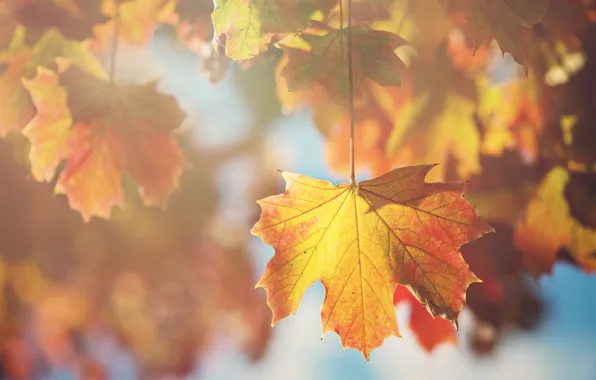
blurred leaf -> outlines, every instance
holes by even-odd
[[[148,205],[165,205],[169,194],[178,186],[181,169],[181,153],[177,144],[169,133],[180,125],[184,117],[175,99],[157,92],[153,84],[142,86],[119,86],[87,73],[75,66],[61,69],[59,73],[45,69],[39,69],[37,77],[24,83],[37,107],[37,113],[23,132],[32,144],[30,156],[33,176],[39,181],[51,181],[61,161],[67,162],[56,184],[56,192],[66,194],[73,209],[78,210],[87,222],[92,216],[110,217],[112,205],[123,205],[122,176],[126,171],[138,184],[142,199]]]
[[[515,233],[515,243],[524,254],[524,261],[526,266],[533,274],[538,275],[551,272],[558,253],[561,248],[567,248],[580,267],[588,271],[593,271],[596,267],[596,230],[583,226],[570,214],[569,207],[564,195],[565,188],[571,176],[563,167],[555,167],[547,175],[537,190],[526,211],[526,215],[522,222],[517,225]]]
[[[510,53],[519,64],[527,67],[531,41],[531,28],[542,20],[549,8],[549,0],[496,0],[489,2],[478,0],[441,0],[444,7],[449,11],[462,12],[464,20],[463,27],[472,40],[476,49],[492,38],[496,40],[503,53]]]
[[[289,91],[305,91],[317,85],[323,85],[333,96],[337,94],[346,96],[348,92],[348,71],[347,54],[348,32],[345,28],[340,30],[332,29],[327,30],[325,34],[313,34],[301,33],[300,38],[307,44],[302,48],[295,48],[288,44],[280,43],[289,60],[281,73],[287,83]],[[400,71],[405,67],[394,51],[406,42],[395,34],[366,28],[356,28],[352,31],[353,39],[354,90],[357,95],[361,92],[362,82],[367,78],[384,86],[397,86],[401,83]]]

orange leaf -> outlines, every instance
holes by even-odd
[[[435,347],[442,343],[457,343],[457,331],[450,322],[442,318],[435,318],[429,312],[415,297],[405,286],[398,286],[394,294],[394,304],[399,304],[400,302],[407,303],[411,306],[410,321],[410,328],[415,335],[419,343],[427,352],[431,352]]]
[[[21,77],[25,75],[28,71],[28,63],[32,54],[28,51],[22,51],[4,58],[0,58],[0,64],[6,65],[5,71],[0,72],[0,103],[0,137],[5,137],[9,132],[21,130],[33,116],[35,111],[28,94],[21,84]]]
[[[181,170],[181,151],[169,132],[181,125],[184,115],[173,98],[157,92],[154,84],[139,86],[120,86],[110,83],[86,73],[72,65],[59,74],[41,67],[36,78],[23,81],[29,91],[37,109],[37,114],[22,132],[31,142],[30,160],[33,176],[39,181],[50,181],[54,175],[60,162],[65,161],[65,168],[60,175],[55,191],[66,194],[72,207],[80,212],[87,221],[93,216],[109,217],[112,205],[122,205],[122,179],[125,171],[137,182],[143,201],[148,205],[164,205],[171,191],[177,187]]]
[[[371,350],[381,345],[387,337],[399,334],[393,303],[394,290],[397,284],[408,285],[433,316],[441,316],[454,323],[465,302],[465,291],[471,283],[478,281],[458,251],[460,246],[493,230],[478,215],[474,207],[462,197],[463,184],[425,183],[424,178],[434,164],[396,169],[380,177],[351,185],[344,184],[335,186],[328,182],[297,174],[282,172],[287,184],[285,193],[260,200],[263,213],[251,231],[276,250],[257,286],[265,288],[274,323],[296,311],[307,288],[319,279],[327,291],[321,314],[324,332],[334,331],[338,333],[344,347],[357,348],[368,360]]]

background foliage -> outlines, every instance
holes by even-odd
[[[261,358],[269,342],[271,314],[262,293],[253,290],[256,276],[247,233],[259,216],[254,201],[283,190],[275,169],[282,169],[270,140],[277,121],[306,109],[324,140],[325,163],[335,175],[349,176],[347,78],[336,68],[345,66],[347,5],[331,1],[219,1],[213,2],[149,0],[99,1],[2,0],[0,4],[0,159],[2,171],[0,242],[1,262],[3,371],[13,378],[36,378],[55,368],[67,368],[82,378],[107,378],[111,371],[96,353],[98,341],[131,352],[143,378],[194,372],[197,361],[228,336],[253,359]],[[468,180],[467,197],[497,231],[463,247],[464,258],[484,283],[471,285],[466,296],[473,319],[468,337],[477,354],[491,353],[504,330],[535,328],[544,307],[532,278],[551,271],[556,261],[564,260],[588,272],[594,270],[596,249],[594,125],[595,11],[589,0],[514,1],[513,14],[504,12],[506,1],[494,2],[496,9],[482,9],[476,1],[353,0],[352,13],[355,31],[356,161],[359,177],[375,177],[399,166],[441,162],[426,180]],[[196,74],[207,76],[214,85],[231,79],[251,116],[239,121],[242,130],[231,143],[208,144],[206,140],[215,125],[200,129],[209,119],[190,111],[182,91],[166,90],[148,57],[142,55],[157,38],[182,54],[200,56]],[[399,287],[393,301],[411,305],[410,326],[422,348],[431,352],[439,343],[458,341],[454,328],[435,318]],[[246,165],[231,181],[223,180],[233,161]],[[301,146],[300,155],[310,155],[312,147]],[[235,112],[231,103],[219,112]]]

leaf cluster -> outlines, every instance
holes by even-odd
[[[177,245],[207,225],[190,223],[174,200],[203,181],[213,185],[214,178],[196,177],[184,186],[184,178],[206,164],[196,162],[197,147],[186,145],[181,126],[187,118],[176,97],[161,92],[156,80],[125,80],[119,73],[122,45],[146,48],[158,30],[169,30],[176,41],[200,56],[200,68],[214,84],[224,78],[232,60],[244,70],[245,81],[250,70],[269,70],[284,114],[307,108],[325,140],[327,163],[335,172],[348,174],[351,163],[373,179],[338,186],[299,174],[283,173],[287,192],[261,200],[262,214],[252,231],[277,250],[258,284],[266,289],[274,321],[295,312],[307,287],[319,279],[328,291],[322,311],[323,331],[337,331],[345,347],[359,348],[366,357],[390,335],[400,335],[393,305],[404,301],[412,306],[411,326],[427,351],[442,341],[454,341],[458,315],[466,302],[477,318],[475,346],[480,353],[492,348],[500,332],[509,327],[534,327],[542,305],[524,276],[548,274],[561,257],[588,272],[596,269],[596,158],[594,147],[596,48],[593,3],[573,0],[217,0],[26,0],[0,0],[0,136],[20,141],[26,167],[44,191],[61,194],[83,219],[66,223],[65,231],[47,233],[75,236],[95,223],[112,230],[133,206],[133,215],[155,212],[161,227],[186,231],[162,246],[161,252],[182,252],[178,270],[183,272],[193,245]],[[260,115],[252,128],[260,142],[276,113],[263,104],[271,101],[261,82],[250,87],[264,97],[246,96]],[[136,289],[153,274],[124,275],[124,286]],[[33,248],[19,243],[7,243],[6,251],[28,255]],[[207,310],[229,309],[227,301],[208,300]],[[231,307],[252,314],[252,309],[235,298]],[[230,280],[250,274],[249,264],[239,274],[222,275]],[[192,204],[196,210],[215,201],[208,197]],[[246,283],[241,281],[230,293],[246,294]],[[234,247],[239,254],[232,261],[245,259],[243,242]],[[212,243],[224,256],[230,252],[223,243]],[[129,343],[142,352],[148,341]],[[33,196],[26,192],[18,205],[29,203]],[[141,269],[138,261],[117,268]],[[2,236],[10,242],[12,230],[6,226]],[[355,145],[355,162],[350,158],[350,143]],[[119,326],[119,310],[110,311]],[[119,240],[114,245],[136,251]],[[215,286],[222,277],[200,286]],[[213,248],[200,246],[201,256]],[[199,211],[213,219],[216,212]],[[13,203],[7,194],[1,202]]]

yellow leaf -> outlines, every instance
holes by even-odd
[[[397,284],[407,285],[433,316],[441,316],[456,324],[458,314],[465,302],[465,293],[470,283],[478,281],[459,252],[460,246],[493,230],[478,215],[473,206],[462,197],[463,184],[427,183],[423,180],[434,164],[396,169],[380,177],[351,185],[344,184],[335,186],[328,182],[297,174],[281,172],[287,184],[285,193],[260,200],[262,215],[251,231],[276,250],[257,286],[265,288],[269,305],[273,313],[273,324],[297,310],[307,288],[319,279],[327,291],[321,314],[324,332],[334,331],[338,333],[344,347],[357,348],[368,359],[371,350],[381,345],[385,338],[399,334],[393,302],[393,296]]]
[[[405,152],[411,152],[411,157],[407,157],[407,162],[418,164],[426,162],[445,162],[449,153],[453,154],[458,161],[458,173],[462,178],[466,178],[480,170],[479,155],[480,136],[473,119],[475,108],[474,102],[470,100],[455,94],[447,95],[440,113],[426,120],[429,124],[420,127],[419,122],[428,116],[427,109],[433,100],[431,94],[426,93],[417,97],[405,106],[402,112],[398,113],[394,122],[394,128],[387,144],[387,156],[403,156]],[[440,178],[438,173],[436,179]]]
[[[222,34],[227,36],[225,43],[226,55],[230,58],[236,60],[243,60],[252,58],[265,50],[271,38],[271,34],[261,34],[262,21],[260,12],[264,4],[263,0],[252,1],[244,0],[215,0],[216,7],[212,15],[212,20],[216,35],[213,40],[220,44],[219,38]]]
[[[564,167],[555,167],[546,176],[527,208],[524,220],[515,229],[515,243],[524,254],[525,266],[536,275],[550,272],[556,259],[559,249],[567,248],[577,263],[587,271],[596,271],[596,231],[582,225],[570,215],[568,203],[564,195],[565,188],[569,180],[569,174]]]

